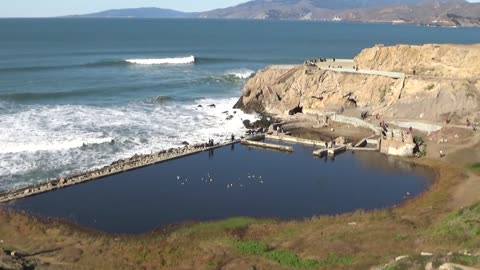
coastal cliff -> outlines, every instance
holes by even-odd
[[[447,118],[453,121],[463,121],[467,118],[480,120],[480,60],[480,45],[435,45],[413,46],[402,45],[389,47],[380,45],[362,51],[354,60],[354,65],[359,65],[359,70],[322,68],[315,65],[303,65],[292,67],[273,66],[260,71],[246,83],[237,106],[247,111],[252,111],[282,116],[295,113],[318,114],[351,108],[356,108],[396,118],[421,119],[433,121],[443,121]],[[401,75],[390,76],[394,72]]]
[[[458,45],[446,44],[442,45],[434,44],[428,44],[420,46],[405,45],[389,46],[378,45],[372,48],[364,49],[355,57],[355,61],[361,69],[369,69],[374,70],[403,72],[409,74],[416,70],[416,75],[437,77],[442,78],[474,78],[478,79],[480,76],[480,44],[468,45]]]

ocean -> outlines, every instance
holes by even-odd
[[[119,159],[168,148],[181,146],[182,142],[198,143],[213,139],[217,141],[226,140],[232,134],[239,136],[246,132],[241,121],[258,117],[237,111],[233,119],[227,121],[225,112],[233,113],[233,108],[247,79],[257,71],[271,64],[287,64],[302,63],[305,59],[323,57],[352,58],[363,48],[377,44],[468,43],[480,43],[480,28],[435,28],[407,25],[365,24],[295,21],[169,19],[59,19],[0,19],[0,190],[8,190],[62,176],[107,165]]]

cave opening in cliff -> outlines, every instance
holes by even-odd
[[[298,106],[294,108],[289,111],[289,115],[293,115],[297,114],[301,113],[299,114],[303,113],[303,107],[299,105],[300,106]]]
[[[352,98],[348,98],[346,102],[345,101],[345,106],[348,107],[353,108],[357,107],[357,102],[356,100]]]

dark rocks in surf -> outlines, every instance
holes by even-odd
[[[235,116],[231,115],[227,117],[226,120],[232,120],[234,117]]]
[[[244,119],[243,124],[245,127],[245,128],[250,129],[254,128],[252,126],[252,124],[250,120],[245,120]]]
[[[201,105],[196,106],[199,108],[203,108],[203,106]]]
[[[190,145],[187,141],[183,141],[182,144],[182,145],[186,146]]]
[[[248,129],[257,129],[257,130],[261,128],[266,129],[272,124],[272,121],[270,117],[263,116],[261,119],[254,122],[252,122],[249,120],[244,120],[243,122],[244,126]]]
[[[243,95],[242,95],[234,106],[233,109],[239,109],[243,110],[245,107],[243,103]]]
[[[211,104],[207,106],[211,108],[216,108],[216,105],[215,104]]]

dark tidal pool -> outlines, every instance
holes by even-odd
[[[303,218],[326,214],[338,214],[363,209],[375,209],[393,206],[424,191],[430,183],[431,175],[428,169],[376,153],[347,152],[336,157],[319,159],[312,156],[313,147],[294,145],[294,153],[285,153],[247,147],[238,144],[183,158],[87,183],[27,198],[11,203],[11,207],[41,216],[66,219],[85,227],[113,233],[140,233],[147,232],[162,226],[183,222],[213,220],[239,216],[277,218],[284,219]]]

